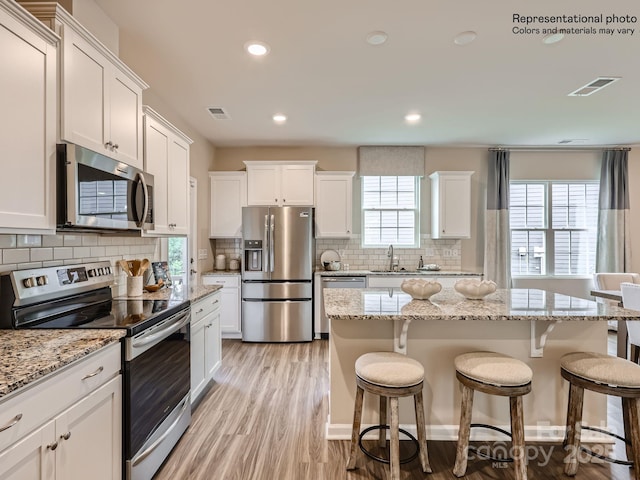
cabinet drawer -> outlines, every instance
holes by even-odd
[[[240,276],[238,275],[215,276],[211,275],[206,275],[202,277],[203,285],[212,285],[216,284],[223,285],[225,288],[230,287],[239,287],[240,283]]]
[[[191,323],[196,324],[209,314],[220,308],[221,303],[220,299],[220,295],[219,291],[202,298],[196,302],[191,305]]]
[[[120,343],[116,343],[100,350],[83,359],[73,363],[59,371],[53,373],[32,385],[26,387],[24,391],[18,391],[0,404],[0,452],[77,401],[119,374],[121,369],[121,354]]]

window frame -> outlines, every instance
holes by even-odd
[[[530,231],[543,232],[544,244],[544,265],[545,273],[536,274],[530,273],[515,273],[511,265],[511,276],[514,278],[543,278],[547,277],[562,278],[590,278],[595,272],[570,274],[562,273],[558,275],[555,271],[555,232],[563,231],[567,232],[588,232],[590,228],[553,228],[552,224],[553,200],[552,188],[553,184],[564,185],[599,185],[599,180],[566,180],[556,179],[554,180],[509,180],[510,187],[514,184],[542,184],[544,187],[544,195],[545,203],[543,207],[544,227],[530,228],[513,228],[510,221],[509,230],[509,240],[511,245],[512,235],[512,231],[532,232]],[[511,216],[511,197],[509,200],[509,208]],[[509,255],[513,255],[513,247],[510,247],[511,251]]]
[[[411,245],[407,244],[391,243],[398,248],[420,248],[420,182],[422,177],[418,176],[404,175],[369,175],[360,177],[360,186],[361,194],[360,198],[361,230],[361,248],[365,249],[378,248],[387,248],[390,244],[366,244],[366,217],[365,212],[370,211],[376,211],[413,212],[414,241]],[[414,204],[413,208],[389,208],[385,207],[373,208],[365,208],[364,203],[365,188],[364,187],[364,179],[368,177],[413,177],[414,187]]]

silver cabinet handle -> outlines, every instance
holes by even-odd
[[[93,377],[101,373],[104,369],[104,368],[105,367],[101,366],[93,372],[85,375],[86,376],[82,377],[82,380],[85,380]]]
[[[69,431],[64,434],[60,436],[60,439],[67,440],[70,438],[71,434],[71,432]]]
[[[205,309],[201,308],[195,313],[200,313],[204,311],[204,310]]]
[[[217,304],[218,302],[219,304],[219,300],[215,300],[212,304],[213,305]]]
[[[57,449],[58,445],[58,443],[59,442],[55,441],[52,443],[47,445],[47,449],[49,449],[53,451]]]
[[[113,149],[117,150],[119,147],[119,145],[117,144],[113,144]]]
[[[0,428],[0,432],[2,432],[14,426],[22,419],[23,415],[23,414],[19,413],[21,414],[16,415],[10,422]]]
[[[109,141],[105,143],[105,147],[110,150],[112,150],[113,144],[111,141]]]

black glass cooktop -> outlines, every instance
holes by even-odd
[[[86,297],[61,302],[51,303],[34,308],[22,309],[18,315],[16,328],[46,328],[119,329],[127,329],[129,335],[135,334],[189,305],[188,301],[112,299],[105,300],[98,297],[94,298],[95,302],[88,301]]]

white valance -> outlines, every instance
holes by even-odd
[[[358,150],[358,172],[360,176],[425,176],[425,148],[420,146],[361,146]]]

